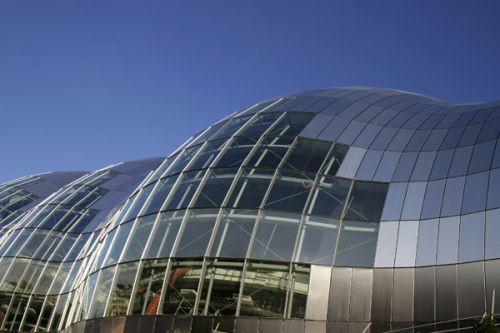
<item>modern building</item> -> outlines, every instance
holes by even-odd
[[[122,163],[84,175],[70,174],[30,203],[14,206],[8,196],[23,188],[23,198],[33,192],[21,182],[42,177],[36,176],[0,185],[0,224],[3,228],[0,243],[0,327],[7,331],[137,332],[395,332],[465,331],[485,313],[500,313],[500,121],[500,103],[456,104],[407,92],[370,88],[338,88],[303,92],[262,102],[237,112],[198,133],[169,157]]]

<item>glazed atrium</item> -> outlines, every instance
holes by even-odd
[[[264,101],[238,111],[189,138],[183,145],[166,157],[123,162],[92,172],[54,172],[29,176],[0,185],[0,330],[11,332],[177,332],[291,333],[467,332],[482,315],[500,313],[500,142],[500,103],[457,104],[412,93],[386,89],[353,87],[314,90]]]

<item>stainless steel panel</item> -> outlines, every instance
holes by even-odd
[[[332,268],[325,266],[311,265],[311,271],[308,295],[307,299],[306,314],[305,318],[315,320],[327,320],[328,300],[329,290]]]
[[[328,321],[348,321],[349,303],[351,287],[352,268],[333,268],[332,270],[332,275],[330,287],[330,293],[328,305]]]
[[[375,269],[373,279],[372,304],[373,304],[371,314],[371,320],[378,322],[389,322],[391,318],[392,302],[393,280],[393,269]]]
[[[462,264],[458,265],[458,292],[459,314],[459,318],[475,316],[481,316],[485,311],[485,301],[484,278],[484,269],[483,262],[475,262],[473,263]]]
[[[373,269],[353,269],[352,276],[352,280],[349,310],[349,321],[370,321],[370,313],[372,296],[373,274]]]
[[[392,321],[399,322],[412,322],[413,320],[414,276],[414,268],[396,268],[394,272],[393,305],[392,310]]]

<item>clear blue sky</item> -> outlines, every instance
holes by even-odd
[[[500,99],[500,1],[455,0],[381,1],[269,1],[151,1],[1,0],[0,6],[0,138],[3,146],[0,162],[0,182],[25,175],[52,170],[96,169],[123,160],[166,155],[191,135],[237,109],[267,98],[314,88],[357,85],[388,87],[413,91],[453,101],[473,102]]]

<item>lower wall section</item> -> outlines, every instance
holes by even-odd
[[[391,323],[345,322],[314,321],[299,319],[290,319],[222,316],[216,317],[181,315],[159,315],[157,316],[142,316],[108,317],[78,322],[65,329],[62,333],[134,333],[138,332],[145,333],[381,333],[385,332],[402,333],[424,333],[445,330],[449,332],[472,332],[470,328],[476,320],[458,321],[436,324],[430,324],[424,327],[413,327],[413,323]]]

